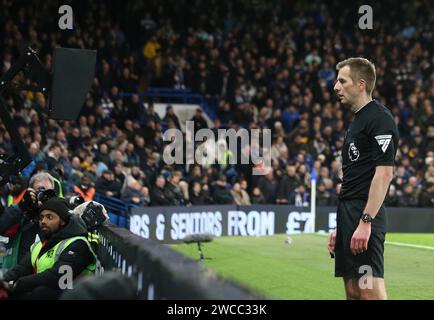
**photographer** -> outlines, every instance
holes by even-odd
[[[3,269],[9,269],[15,266],[25,255],[29,251],[30,247],[35,241],[39,240],[39,226],[33,222],[38,213],[38,208],[50,195],[54,197],[54,185],[50,174],[41,171],[30,179],[30,188],[27,189],[18,204],[5,208],[3,213],[0,216],[0,236],[10,237],[6,248],[7,252],[3,259]]]
[[[39,209],[39,224],[41,231],[41,240],[32,245],[29,251],[17,266],[6,273],[1,284],[4,289],[8,291],[10,299],[57,299],[62,292],[60,279],[65,272],[61,270],[67,265],[74,278],[80,275],[91,274],[95,271],[96,263],[95,255],[86,237],[87,228],[84,220],[72,215],[65,198],[53,197],[46,201]]]

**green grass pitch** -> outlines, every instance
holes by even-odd
[[[334,260],[330,258],[326,248],[326,239],[325,235],[309,234],[289,235],[293,243],[285,244],[286,234],[263,237],[230,237],[214,238],[213,242],[203,244],[202,247],[206,258],[212,258],[203,260],[205,265],[225,278],[241,284],[269,299],[345,299],[342,278],[334,278]],[[387,234],[385,250],[385,280],[389,299],[434,299],[434,234]],[[197,244],[178,244],[170,247],[198,260]],[[418,248],[393,245],[387,242],[413,244],[427,246],[432,248]]]

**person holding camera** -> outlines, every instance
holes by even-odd
[[[18,203],[5,208],[3,212],[0,216],[0,236],[9,237],[8,243],[6,246],[6,254],[3,259],[3,269],[7,270],[15,266],[25,255],[28,251],[31,245],[39,239],[39,226],[33,222],[38,214],[38,207],[50,197],[55,196],[53,180],[51,179],[51,175],[45,172],[41,172],[30,178],[29,186]]]
[[[33,244],[29,251],[19,264],[6,273],[0,285],[9,293],[9,297],[15,299],[57,299],[64,289],[71,288],[73,279],[80,275],[94,274],[96,266],[96,257],[86,237],[87,227],[83,219],[72,213],[68,206],[67,200],[57,197],[53,197],[46,201],[39,209],[39,225],[41,232],[41,240]],[[66,282],[61,279],[71,279]]]

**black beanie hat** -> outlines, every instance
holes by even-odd
[[[63,221],[68,222],[71,215],[70,210],[68,207],[67,202],[65,199],[58,197],[54,197],[45,202],[40,208],[39,212],[41,213],[42,211],[47,209],[52,211],[56,213]]]

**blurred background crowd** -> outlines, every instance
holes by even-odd
[[[145,2],[105,1],[74,1],[74,30],[53,32],[53,25],[57,25],[59,4],[45,1],[24,1],[0,0],[0,71],[3,75],[17,59],[21,50],[28,45],[37,50],[43,63],[50,69],[53,49],[57,46],[97,49],[97,68],[93,83],[77,121],[58,121],[47,119],[43,113],[46,103],[44,96],[26,91],[6,91],[4,95],[14,121],[34,160],[24,174],[29,175],[42,170],[48,171],[70,189],[92,199],[96,192],[141,206],[219,204],[289,204],[307,206],[310,201],[310,178],[314,167],[318,176],[317,205],[336,205],[341,175],[340,154],[346,129],[353,114],[338,101],[332,90],[336,76],[335,63],[351,56],[365,56],[376,64],[377,82],[373,97],[391,109],[401,135],[394,176],[386,202],[389,206],[434,207],[434,38],[434,14],[418,14],[434,8],[428,1],[417,1],[410,6],[403,2],[386,1],[372,5],[374,16],[374,30],[358,30],[358,3],[343,8],[337,0],[327,5],[320,2],[241,0],[237,1],[151,0]],[[188,89],[216,102],[213,131],[219,128],[272,129],[272,169],[262,176],[251,176],[252,165],[230,165],[228,159],[233,156],[224,141],[225,158],[217,165],[166,165],[162,158],[164,146],[163,133],[166,128],[182,128],[174,108],[169,106],[163,118],[153,108],[154,102],[139,95],[150,87]],[[2,125],[0,131],[0,153],[11,153],[14,144]],[[12,193],[16,196],[25,182],[18,178],[13,188],[3,188],[3,200]],[[199,109],[193,118],[196,130],[209,126]]]

